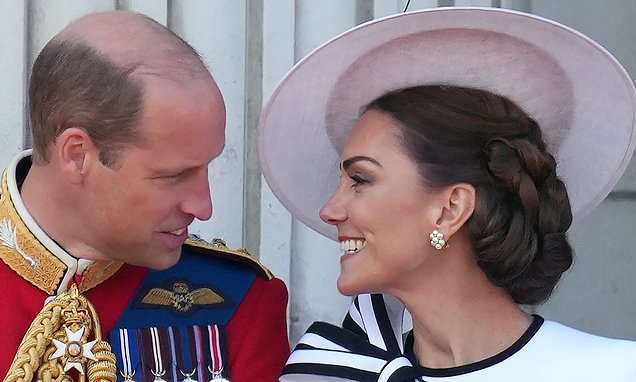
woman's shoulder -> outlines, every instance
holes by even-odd
[[[538,354],[549,354],[551,359],[565,369],[570,367],[579,369],[591,375],[603,375],[605,380],[620,381],[636,381],[636,342],[631,340],[610,338],[585,332],[554,321],[546,320],[527,348]]]
[[[597,349],[614,350],[619,352],[623,351],[629,353],[636,354],[636,341],[604,337],[573,328],[555,321],[545,320],[540,331],[540,337],[543,341],[552,342],[552,346],[561,347],[571,347],[573,351],[586,351],[589,349]]]

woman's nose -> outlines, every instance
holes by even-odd
[[[321,208],[320,212],[320,216],[323,221],[328,224],[336,225],[346,220],[346,211],[343,205],[342,200],[337,190],[330,198],[325,205]]]

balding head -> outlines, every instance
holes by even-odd
[[[55,41],[84,44],[92,48],[99,54],[111,60],[114,64],[123,68],[132,69],[135,74],[148,74],[164,76],[209,77],[209,74],[198,53],[186,42],[167,28],[146,16],[127,12],[106,12],[87,15],[70,24],[51,40]]]
[[[105,164],[113,164],[124,146],[142,144],[144,136],[136,127],[143,108],[143,95],[147,76],[173,81],[186,88],[191,83],[207,83],[217,91],[216,85],[197,52],[187,43],[171,31],[148,17],[128,12],[104,12],[85,16],[71,23],[46,45],[34,63],[29,92],[30,119],[33,136],[35,162],[47,162],[49,149],[61,132],[70,127],[79,127],[86,130],[100,151],[100,157]]]

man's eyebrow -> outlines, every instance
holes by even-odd
[[[354,156],[343,161],[341,166],[343,170],[347,170],[350,166],[356,162],[361,161],[368,161],[374,164],[379,167],[383,167],[382,166],[378,161],[373,158],[366,156]]]
[[[195,166],[185,166],[187,167],[173,168],[154,169],[150,171],[152,171],[153,175],[158,176],[166,176],[180,174],[195,170],[199,167]]]

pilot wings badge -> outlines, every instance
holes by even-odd
[[[201,307],[221,304],[226,300],[212,289],[204,287],[191,291],[187,283],[183,282],[175,282],[172,286],[172,291],[161,288],[151,288],[141,301],[141,304],[165,306],[179,313],[183,314],[192,313],[191,310],[197,310]]]

